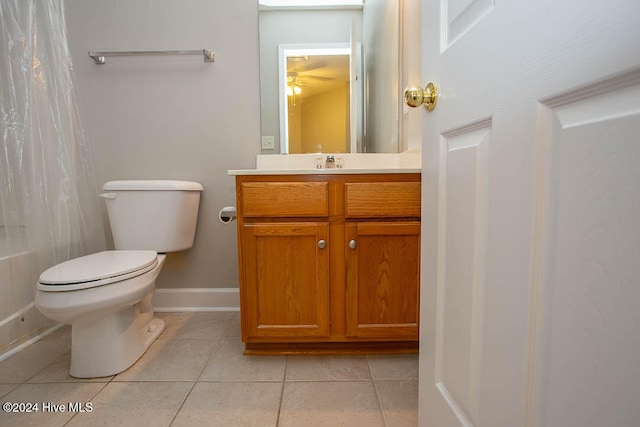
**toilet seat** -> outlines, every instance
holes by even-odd
[[[153,269],[158,263],[157,252],[148,250],[117,250],[101,252],[73,259],[54,266],[42,273],[36,288],[45,291],[67,291],[85,289],[101,286],[141,275]]]

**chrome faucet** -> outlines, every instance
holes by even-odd
[[[328,155],[326,158],[325,164],[325,168],[334,168],[335,166],[335,159],[334,155]]]

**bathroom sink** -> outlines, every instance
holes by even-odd
[[[421,157],[419,152],[411,152],[413,153],[359,154],[342,153],[338,154],[303,154],[281,155],[258,155],[256,162],[256,169],[306,170],[345,169],[383,169],[420,168]]]
[[[296,174],[347,174],[370,173],[421,173],[421,152],[404,152],[400,153],[353,154],[347,153],[333,154],[334,161],[327,162],[327,156],[331,156],[331,154],[303,154],[281,155],[277,154],[267,155],[257,155],[255,169],[235,170],[228,170],[229,175],[251,175]]]

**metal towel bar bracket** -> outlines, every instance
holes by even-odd
[[[123,51],[101,52],[88,52],[89,56],[94,60],[96,64],[105,64],[106,60],[106,57],[123,56],[147,56],[170,55],[187,55],[202,54],[204,58],[204,62],[215,62],[214,52],[206,49],[200,50],[176,50],[154,51]]]

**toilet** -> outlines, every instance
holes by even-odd
[[[111,181],[106,183],[100,196],[105,199],[115,250],[101,252],[73,259],[51,267],[42,273],[37,284],[35,306],[46,316],[56,321],[72,325],[72,345],[70,375],[79,378],[91,378],[115,375],[133,365],[164,329],[164,321],[155,317],[151,303],[156,279],[163,265],[167,252],[181,251],[191,248],[194,240],[202,185],[196,182],[160,180],[140,180],[136,181]]]

